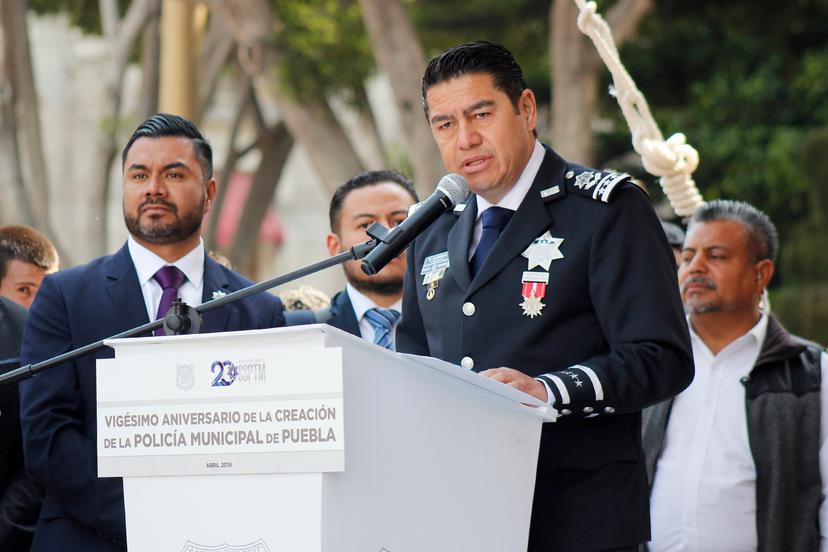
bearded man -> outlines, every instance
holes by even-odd
[[[329,308],[313,311],[295,311],[286,313],[288,325],[323,322],[394,351],[396,328],[400,321],[406,259],[404,254],[400,254],[375,275],[369,276],[362,272],[359,261],[348,261],[343,266],[347,284],[345,289],[334,296]],[[329,214],[331,232],[327,235],[326,244],[330,255],[334,256],[370,239],[365,230],[376,221],[388,228],[399,225],[407,216],[412,205],[418,201],[414,185],[401,174],[392,170],[376,170],[359,174],[338,187],[331,200]]]
[[[124,220],[130,236],[119,252],[45,277],[30,311],[21,351],[22,364],[36,363],[163,317],[176,297],[193,306],[247,286],[250,282],[207,257],[200,234],[202,222],[216,195],[211,149],[194,124],[178,116],[158,114],[139,125],[122,153]],[[122,479],[97,477],[95,363],[98,358],[112,358],[111,348],[53,368],[20,385],[21,417],[26,466],[33,477],[47,491],[36,530],[32,550],[114,551],[127,548]],[[277,297],[264,293],[204,313],[202,333],[267,328],[284,325],[283,306]]]

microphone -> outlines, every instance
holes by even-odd
[[[417,206],[401,224],[388,231],[379,244],[362,260],[361,268],[367,275],[374,275],[405,250],[411,242],[442,214],[464,200],[469,193],[469,185],[465,178],[458,174],[451,173],[441,179],[436,189],[429,198]]]

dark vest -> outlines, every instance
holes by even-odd
[[[757,514],[756,523],[759,552],[795,551],[800,552],[818,551],[820,542],[818,517],[822,491],[819,466],[820,426],[821,346],[789,334],[774,317],[770,316],[765,340],[754,368],[742,381],[745,388],[749,440],[757,474],[756,489]],[[645,454],[648,477],[652,486],[657,461],[661,453],[672,401],[668,400],[644,410],[642,444]]]

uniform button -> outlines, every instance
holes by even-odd
[[[610,406],[604,408],[604,412],[607,414],[613,414],[615,411],[616,410],[612,407],[608,407]]]
[[[462,358],[461,363],[461,367],[470,370],[474,367],[474,362],[472,358],[467,356]]]
[[[476,308],[474,304],[470,302],[467,302],[463,304],[462,309],[463,314],[467,316],[470,316],[474,315]]]
[[[567,409],[563,409],[560,411],[561,415],[567,415],[571,414],[571,410]]]
[[[589,414],[593,412],[593,408],[588,406],[586,407],[584,407],[583,410],[584,413]]]
[[[565,178],[569,179],[573,177],[574,177],[574,171],[569,171],[565,174]]]

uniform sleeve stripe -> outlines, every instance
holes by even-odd
[[[557,389],[561,397],[562,404],[570,404],[571,400],[570,397],[569,392],[564,382],[558,376],[549,374],[547,375],[541,376],[548,381],[552,382]]]
[[[595,401],[602,401],[604,397],[603,389],[600,381],[597,375],[594,370],[586,366],[580,365],[576,365],[572,368],[577,368],[587,375],[591,382],[595,392]]]

